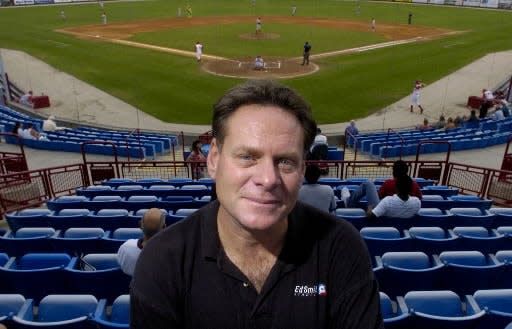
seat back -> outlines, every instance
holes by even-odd
[[[64,234],[64,238],[76,239],[85,238],[100,238],[104,236],[105,234],[104,230],[101,228],[94,227],[96,228],[70,228],[66,230]]]
[[[130,303],[130,296],[128,295],[121,295],[115,299],[112,305],[111,316],[111,321],[117,323],[129,323]]]
[[[446,233],[442,228],[438,227],[411,227],[409,230],[409,235],[410,233],[411,237],[416,237],[430,239],[437,239],[441,240],[446,238]]]
[[[426,269],[430,268],[431,266],[429,258],[425,253],[421,252],[387,252],[382,255],[382,261],[385,266],[389,266],[407,269],[411,270]]]
[[[400,233],[397,228],[391,227],[365,227],[360,230],[360,234],[365,238],[388,239],[399,239],[400,237]]]
[[[98,303],[97,299],[91,295],[48,295],[42,299],[39,305],[38,318],[39,322],[53,322],[69,320],[84,316],[88,316],[95,313]]]
[[[54,236],[56,232],[54,228],[48,227],[26,227],[24,228],[20,228],[17,232],[16,230],[15,237],[18,238],[41,238]]]
[[[11,314],[17,314],[25,302],[26,301],[23,295],[19,294],[0,294],[0,317],[7,316]]]
[[[486,258],[481,252],[477,251],[445,251],[440,254],[439,258],[443,263],[447,264],[451,264],[469,266],[483,266],[487,265]]]
[[[139,228],[117,228],[112,234],[112,239],[122,240],[135,239],[139,239],[143,237],[143,233],[141,229]]]
[[[111,254],[89,254],[85,255],[82,259],[97,270],[103,270],[119,268],[119,264],[117,261],[117,255],[113,253],[109,253]]]
[[[410,291],[404,296],[404,300],[409,310],[420,312],[432,315],[454,317],[463,315],[461,301],[457,294],[451,291],[444,290],[440,291]]]
[[[116,208],[112,209],[101,209],[97,211],[96,215],[99,216],[127,216],[129,215],[129,211],[126,209],[119,209]]]
[[[185,217],[190,215],[197,211],[199,209],[177,209],[174,215],[179,216],[183,216]]]
[[[22,270],[30,270],[57,267],[61,266],[62,268],[70,264],[71,258],[68,254],[62,253],[30,253],[23,256],[18,260],[17,265],[17,269]]]
[[[9,260],[9,256],[5,253],[0,253],[0,266],[4,266]]]
[[[508,313],[512,313],[512,289],[496,289],[494,290],[479,290],[475,292],[473,296],[475,300],[481,309],[487,308],[489,310],[494,311],[498,311]]]
[[[497,260],[502,263],[512,263],[512,250],[499,250],[501,251],[497,251],[495,255]]]
[[[496,231],[500,234],[512,236],[512,226],[501,226],[497,228]]]
[[[67,209],[62,209],[58,212],[57,216],[86,216],[90,214],[90,210],[83,208],[74,209],[70,209],[66,208]]]
[[[490,237],[489,232],[486,228],[478,226],[474,227],[457,227],[453,228],[453,231],[456,235],[460,236],[473,237],[477,237],[481,238]]]
[[[381,311],[383,318],[389,318],[394,316],[393,307],[391,300],[388,295],[382,292],[380,292],[380,301]]]

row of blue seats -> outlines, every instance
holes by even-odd
[[[146,210],[154,206],[150,204],[135,211],[130,211],[126,209],[117,208],[113,209],[109,208],[103,208],[97,211],[81,208],[62,209],[55,212],[47,209],[26,209],[6,214],[5,216],[11,230],[16,231],[24,227],[51,227],[55,229],[63,230],[72,227],[98,227],[110,231],[123,227],[139,227],[141,218]],[[166,215],[166,224],[170,225],[186,217],[197,210],[199,208],[186,208],[186,206],[202,206],[209,201],[195,201],[193,202],[163,202],[158,205],[168,205],[167,209],[172,208],[174,204],[179,206],[176,211],[166,209],[159,207]]]
[[[143,234],[140,227],[126,227],[118,228],[112,231],[106,231],[99,227],[72,227],[65,230],[56,230],[51,227],[24,227],[15,232],[10,230],[4,232],[0,237],[0,250],[5,253],[11,256],[21,256],[27,253],[40,252],[58,252],[76,255],[91,253],[113,253],[117,252],[121,244],[130,239],[137,239],[142,238]]]
[[[411,290],[428,290],[449,289],[461,294],[468,294],[480,289],[495,289],[512,288],[512,283],[510,279],[512,274],[512,250],[501,250],[493,254],[485,254],[475,250],[463,251],[444,251],[438,254],[427,254],[419,251],[405,252],[407,251],[388,252],[373,258],[374,266],[373,270],[378,281],[380,290],[391,296],[401,295]]]
[[[21,294],[0,294],[0,322],[10,329],[33,328],[85,329],[88,328],[94,329],[103,328],[129,328],[130,295],[126,294],[117,296],[113,302],[103,299],[98,300],[95,295],[87,294],[68,294],[62,295],[54,294],[45,296],[39,301],[32,299],[27,299]]]
[[[39,300],[46,295],[57,293],[79,293],[92,294],[100,298],[105,298],[110,301],[119,295],[128,293],[131,277],[123,273],[117,261],[117,253],[89,254],[79,257],[72,257],[65,253],[29,253],[19,257],[10,257],[3,252],[0,256],[0,293],[18,293],[30,298]]]
[[[75,193],[79,196],[84,196],[88,198],[105,195],[118,195],[122,197],[129,197],[135,195],[153,195],[159,197],[181,196],[194,198],[212,194],[211,193],[211,189],[207,186],[202,184],[187,184],[177,188],[176,186],[168,184],[153,184],[147,187],[137,184],[115,186],[114,188],[108,185],[94,185],[83,188],[77,188]],[[70,200],[73,198],[67,198]],[[186,198],[180,198],[183,200]]]
[[[133,179],[131,178],[113,178],[106,180],[102,180],[101,185],[109,186],[113,188],[116,188],[123,185],[140,185],[146,188],[148,188],[154,185],[171,185],[177,188],[180,188],[184,185],[205,185],[210,187],[214,184],[214,180],[210,178],[201,178],[197,180],[194,180],[190,178],[174,178],[170,179],[152,178]]]
[[[123,136],[125,137],[129,135],[133,135],[133,131],[119,130],[106,129],[102,128],[86,127],[78,127],[73,130],[77,131],[84,132],[92,134],[98,134],[110,136]],[[165,139],[169,138],[174,146],[178,145],[178,139],[176,135],[171,135],[163,133],[141,131],[134,135],[136,136],[140,135],[148,138],[161,138]]]
[[[384,293],[380,292],[380,305],[386,328],[444,328],[448,329],[457,328],[474,329],[503,328],[512,322],[512,289],[498,289],[496,290],[477,290],[474,294],[461,297],[452,291],[448,290],[436,291],[411,291],[393,300]],[[0,295],[0,321],[11,329],[30,327],[65,328],[129,328],[129,295],[122,295],[116,298],[111,305],[105,300],[98,300],[92,295],[47,295],[38,303],[21,295],[5,295]]]
[[[360,233],[365,241],[371,255],[381,255],[386,252],[391,251],[421,251],[430,254],[439,253],[443,251],[464,250],[477,250],[484,253],[493,253],[499,250],[508,249],[512,249],[512,226],[501,226],[496,229],[488,229],[476,226],[477,227],[456,227],[452,229],[445,230],[439,227],[414,227],[401,231],[393,227],[366,227],[361,229]]]
[[[491,289],[487,290],[479,290],[470,295],[461,296],[450,290],[422,291],[410,291],[394,300],[384,293],[380,292],[380,303],[386,329],[408,328],[423,329],[441,328],[446,329],[504,329],[512,329],[512,315],[512,289]]]
[[[488,229],[503,226],[512,226],[512,208],[492,208],[488,210],[482,210],[478,208],[452,208],[446,211],[436,208],[421,208],[415,216],[410,218],[401,218],[381,217],[377,219],[367,220],[365,209],[357,208],[337,208],[335,214],[338,218],[346,220],[356,227],[359,230],[365,227],[372,227],[387,226],[394,227],[400,230],[407,229],[414,226],[440,227],[446,230],[459,226],[481,226]]]

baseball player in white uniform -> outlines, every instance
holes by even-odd
[[[198,40],[195,45],[195,48],[196,58],[199,63],[201,61],[203,46]]]
[[[422,80],[416,80],[414,88],[412,93],[411,98],[410,113],[411,111],[412,114],[414,105],[418,106],[420,110],[420,114],[424,113],[423,112],[423,108],[420,103],[420,91],[425,85],[420,81]]]

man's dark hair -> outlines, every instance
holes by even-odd
[[[226,125],[227,121],[241,106],[250,105],[276,106],[294,115],[302,126],[304,138],[304,149],[305,154],[313,142],[317,127],[312,115],[310,106],[306,102],[300,95],[290,88],[282,85],[272,80],[259,79],[257,80],[249,80],[231,89],[217,101],[213,108],[213,115],[212,124],[213,136],[216,138],[219,149],[221,148],[227,133]]]
[[[321,175],[321,172],[318,166],[314,165],[309,165],[306,167],[305,174],[305,178],[308,184],[316,184],[318,181]]]
[[[409,176],[405,175],[406,176],[397,177],[396,180],[397,195],[403,200],[407,200],[411,191],[412,185],[412,180]]]
[[[393,177],[396,178],[403,176],[407,176],[408,174],[408,168],[409,170],[407,163],[401,160],[398,160],[394,162],[393,167]]]

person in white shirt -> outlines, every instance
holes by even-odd
[[[146,242],[159,232],[165,228],[165,214],[159,208],[151,208],[145,212],[141,220],[141,228],[143,232],[143,238],[139,239],[130,239],[123,243],[118,250],[117,255],[117,260],[123,272],[128,275],[132,276],[140,253]]]
[[[52,131],[63,130],[66,128],[62,127],[58,127],[55,121],[55,117],[52,115],[50,115],[47,120],[44,120],[43,123],[42,130],[52,132]]]
[[[310,153],[313,149],[315,145],[322,144],[328,145],[328,141],[326,136],[322,134],[322,132],[320,128],[317,128],[317,133],[314,139],[314,141],[310,148]]]
[[[195,45],[195,48],[196,58],[199,63],[201,60],[203,50],[203,46],[198,40]]]
[[[257,55],[255,61],[255,65],[254,69],[257,70],[263,70],[265,65],[264,60],[260,55]]]
[[[33,102],[32,97],[33,99],[33,94],[32,89],[25,94],[20,97],[19,102],[21,104],[32,107],[33,106]]]

